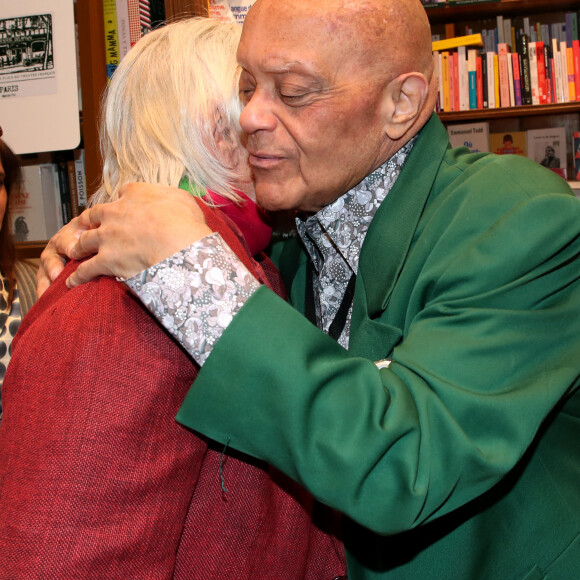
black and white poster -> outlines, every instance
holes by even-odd
[[[73,0],[0,0],[0,125],[3,129],[6,142],[19,154],[70,149],[77,147],[80,141],[80,134],[76,39]]]

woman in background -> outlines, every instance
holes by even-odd
[[[21,320],[31,307],[35,300],[36,294],[36,267],[32,263],[22,260],[17,260],[15,246],[11,226],[10,212],[8,208],[10,197],[17,194],[23,186],[22,170],[19,159],[6,143],[0,138],[0,300],[0,394],[7,366],[11,356],[12,346],[12,341],[20,325]],[[2,407],[0,398],[0,421],[2,417]],[[0,137],[3,133],[0,127]]]
[[[174,418],[199,369],[124,286],[112,278],[103,277],[68,291],[64,282],[79,264],[73,261],[42,296],[22,326],[5,384],[5,419],[0,428],[0,573],[11,580],[102,578],[109,580],[178,578],[195,580],[318,579],[339,577],[346,570],[339,541],[313,524],[314,498],[267,465],[214,445],[179,425]],[[241,145],[235,52],[240,34],[240,25],[208,19],[192,19],[167,26],[143,36],[118,67],[108,89],[101,135],[104,164],[102,185],[95,200],[114,202],[122,185],[136,180],[186,188],[197,196],[216,245],[223,239],[245,264],[233,281],[212,280],[214,284],[249,284],[247,272],[283,295],[281,278],[262,252],[271,233],[251,199],[252,187],[246,151]],[[184,278],[165,280],[164,293],[184,284],[194,292],[196,280],[188,280]],[[211,278],[213,257],[209,251],[200,262],[209,266],[198,275]],[[206,312],[211,324],[210,304]]]

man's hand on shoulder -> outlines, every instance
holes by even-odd
[[[120,199],[114,202],[95,206],[86,210],[57,233],[50,241],[41,256],[41,264],[37,280],[37,293],[39,297],[63,269],[63,257],[79,260],[91,256],[81,264],[66,282],[70,288],[89,281],[101,275],[107,275],[128,278],[157,263],[197,241],[211,232],[196,201],[189,193],[179,189],[142,183],[132,183],[122,187]]]

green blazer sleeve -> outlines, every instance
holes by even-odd
[[[273,464],[309,489],[316,497],[378,533],[393,534],[433,521],[484,494],[509,473],[530,448],[540,428],[556,406],[578,388],[580,371],[580,205],[560,178],[525,159],[468,154],[467,150],[449,150],[442,126],[432,120],[418,140],[400,178],[376,215],[362,250],[354,304],[350,351],[345,350],[311,324],[294,308],[263,288],[253,295],[218,342],[178,414],[178,421],[208,436]],[[374,362],[388,356],[394,361],[388,369],[378,369]],[[300,288],[291,292],[300,309]]]

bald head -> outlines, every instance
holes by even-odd
[[[355,55],[368,66],[375,69],[374,73],[384,72],[393,76],[416,71],[425,75],[429,81],[433,73],[433,64],[431,44],[431,32],[428,19],[420,0],[319,0],[315,2],[308,0],[257,0],[247,15],[246,21],[249,26],[253,19],[267,18],[275,13],[283,20],[290,18],[297,18],[309,23],[302,30],[306,39],[319,27],[325,31],[329,38],[351,56]],[[284,34],[283,28],[279,33]]]

